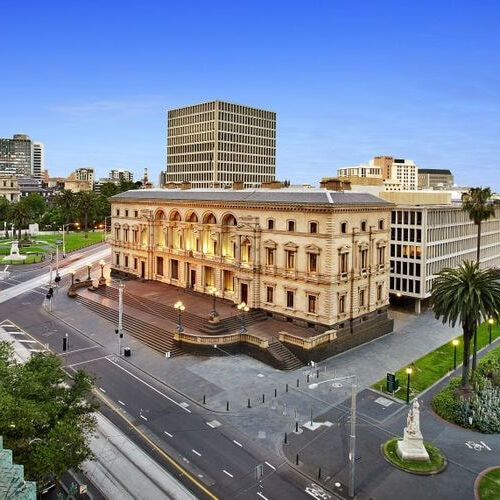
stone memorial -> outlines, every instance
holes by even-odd
[[[6,261],[25,260],[26,256],[19,253],[18,241],[17,240],[13,240],[11,244],[10,254],[9,255],[4,257],[3,260]]]
[[[397,442],[397,453],[400,458],[404,460],[419,461],[431,461],[423,442],[423,437],[420,428],[420,413],[418,400],[415,400],[412,405],[408,414],[407,420],[407,424],[404,430],[404,439]]]

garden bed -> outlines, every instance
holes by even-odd
[[[478,491],[480,500],[497,500],[500,496],[500,467],[496,467],[486,472],[480,477]]]

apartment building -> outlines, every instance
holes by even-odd
[[[452,173],[449,169],[418,169],[418,185],[419,189],[452,189],[454,185],[454,177]]]
[[[402,189],[407,190],[416,190],[418,187],[418,167],[413,161],[399,158],[394,158],[391,156],[376,156],[371,160],[370,165],[377,166],[381,168],[381,174],[383,179],[390,179],[393,181],[397,181],[402,184]]]
[[[172,182],[190,182],[194,188],[222,187],[230,187],[234,181],[243,181],[246,188],[275,180],[276,137],[276,112],[216,100],[196,105],[170,110],[168,114],[167,165],[165,175],[161,177],[162,185]]]

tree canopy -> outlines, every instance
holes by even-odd
[[[26,479],[37,481],[37,486],[42,486],[45,480],[52,476],[58,477],[71,468],[76,468],[84,461],[92,458],[92,453],[89,447],[89,439],[96,426],[94,413],[98,406],[91,397],[92,381],[84,371],[77,371],[72,380],[66,383],[67,377],[61,366],[60,360],[55,354],[37,353],[24,363],[14,362],[11,344],[0,341],[0,434],[4,439],[5,447],[12,449],[15,462],[24,465]]]

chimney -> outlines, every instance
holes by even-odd
[[[244,188],[244,182],[242,181],[233,181],[233,185],[232,189],[235,190],[243,190]]]

